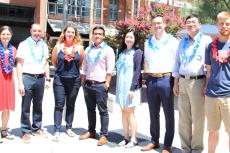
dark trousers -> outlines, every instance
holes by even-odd
[[[53,89],[55,102],[54,117],[54,131],[56,132],[60,132],[62,119],[63,111],[63,109],[66,103],[66,113],[65,117],[66,125],[66,129],[70,129],[72,128],[72,124],[74,117],[75,104],[77,96],[79,91],[80,85],[80,77],[76,78],[64,78],[57,76],[54,77],[53,85]]]
[[[97,105],[99,112],[100,116],[101,126],[100,135],[108,136],[108,130],[109,118],[107,106],[108,92],[105,88],[104,85],[104,83],[99,84],[95,84],[85,83],[84,86],[84,95],[87,108],[88,118],[88,131],[93,133],[97,132],[95,131],[96,123],[96,105]]]
[[[21,129],[23,134],[26,133],[31,133],[32,131],[36,131],[40,129],[41,129],[42,121],[42,104],[44,92],[44,87],[45,79],[44,77],[36,78],[32,76],[27,75],[23,75],[23,81],[25,90],[25,94],[22,98],[22,102],[21,121]],[[33,122],[31,127],[30,116],[30,112],[31,100],[33,104],[32,117]]]
[[[159,78],[148,77],[147,82],[147,97],[149,106],[150,118],[150,127],[151,139],[152,143],[154,143],[159,144],[160,130],[160,123],[159,119],[160,115],[159,115],[161,103],[162,105],[165,117],[166,131],[164,139],[164,147],[171,147],[172,145],[173,140],[174,136],[174,113],[173,92],[172,93],[173,82],[172,77],[168,76],[165,77]]]

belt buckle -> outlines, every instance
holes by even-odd
[[[162,74],[158,73],[153,73],[152,76],[153,77],[159,78],[163,76]]]
[[[37,78],[39,77],[39,74],[34,74],[34,77]]]
[[[185,75],[185,79],[190,79],[190,75]]]

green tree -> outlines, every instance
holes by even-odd
[[[198,13],[201,19],[201,22],[204,23],[213,23],[214,25],[216,18],[217,14],[222,11],[230,11],[230,0],[195,0],[198,1],[195,5],[197,5]]]

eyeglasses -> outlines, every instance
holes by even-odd
[[[93,35],[94,35],[97,36],[95,35],[103,36],[105,34],[103,33],[93,33]]]
[[[199,22],[195,20],[189,20],[191,21],[188,20],[184,23],[187,24],[197,24]]]

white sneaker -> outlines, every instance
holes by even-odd
[[[60,132],[55,132],[53,137],[52,141],[57,142],[61,141],[60,140]]]
[[[74,137],[75,135],[75,134],[71,129],[67,129],[67,131],[66,132],[69,137]]]
[[[124,146],[128,144],[130,142],[126,139],[122,140],[118,145],[120,146]]]
[[[126,147],[124,148],[131,148],[139,144],[138,143],[138,142],[132,140],[124,146]]]

